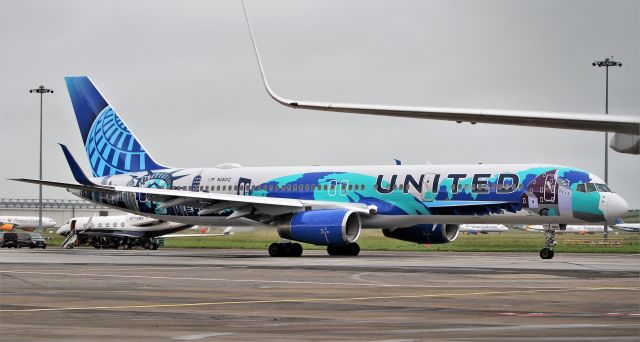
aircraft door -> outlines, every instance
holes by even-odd
[[[547,174],[545,178],[544,190],[543,194],[544,202],[547,203],[556,203],[557,185],[556,178],[555,180],[555,175],[551,174]]]
[[[331,180],[329,186],[328,195],[331,196],[335,196],[337,192],[337,181],[335,180]]]
[[[433,190],[434,188],[435,174],[425,174],[424,176],[422,194],[423,192],[422,201],[433,201],[436,199],[437,193],[437,183],[436,185],[436,189],[435,193]]]
[[[251,179],[244,178],[240,177],[238,183],[238,189],[237,194],[240,195],[248,195],[250,192]]]
[[[347,194],[348,186],[348,182],[347,180],[343,180],[340,184],[340,188],[339,192],[341,196],[346,196]]]

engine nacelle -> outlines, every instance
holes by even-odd
[[[422,244],[440,244],[452,242],[456,239],[458,235],[459,225],[455,224],[424,224],[403,228],[383,229],[383,234],[387,237],[400,240]]]
[[[359,237],[361,229],[361,220],[359,214],[353,211],[345,209],[325,209],[321,210],[314,210],[296,213],[281,222],[278,226],[278,232],[281,238],[318,245],[329,246],[335,246],[344,245],[355,242]]]

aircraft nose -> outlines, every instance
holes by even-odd
[[[65,224],[56,231],[56,234],[61,235],[65,235],[68,230],[68,225]]]
[[[616,194],[611,194],[607,202],[606,215],[607,222],[613,222],[627,213],[628,209],[628,204],[620,195]]]

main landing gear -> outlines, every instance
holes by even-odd
[[[545,240],[542,250],[540,252],[540,257],[543,259],[552,259],[554,255],[553,247],[558,243],[555,240],[555,231],[553,230],[544,230],[544,234]]]
[[[272,243],[268,249],[269,255],[273,257],[298,257],[302,255],[303,250],[302,246],[298,243]]]
[[[329,255],[336,256],[356,256],[360,253],[360,248],[358,244],[356,243],[350,243],[350,244],[339,246],[327,246],[327,252]]]

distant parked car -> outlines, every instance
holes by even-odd
[[[6,232],[2,234],[2,237],[0,243],[1,248],[7,247],[8,248],[14,247],[15,248],[19,248],[20,246],[18,240],[18,234],[13,232]]]
[[[18,233],[18,241],[19,247],[40,248],[46,249],[47,244],[45,240],[41,234],[35,233]]]

